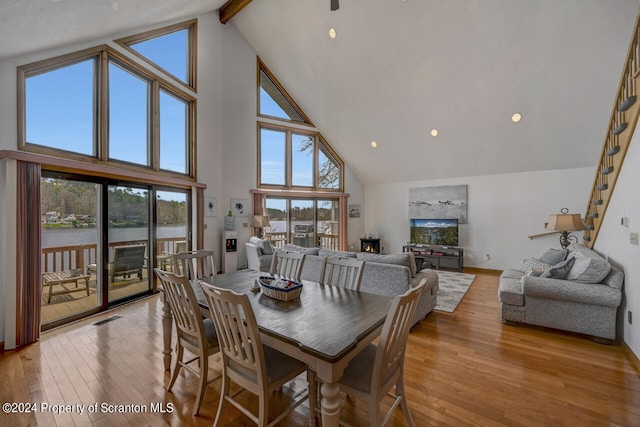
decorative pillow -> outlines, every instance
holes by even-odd
[[[540,276],[542,278],[565,279],[574,264],[575,258],[569,258],[569,259],[562,261],[543,272]]]
[[[263,255],[269,255],[274,253],[274,249],[269,240],[260,240],[256,243],[256,247],[260,249],[261,250]]]
[[[283,250],[292,252],[296,252],[305,254],[310,255],[318,255],[318,253],[320,249],[318,248],[307,248],[302,246],[291,244],[287,244],[283,246]]]
[[[392,254],[386,255],[380,254],[376,254],[364,252],[359,252],[355,255],[358,260],[362,260],[366,262],[373,262],[391,264],[399,265],[407,267],[411,273],[411,264],[412,262],[409,256],[408,253]],[[413,261],[413,264],[415,268],[415,261]]]
[[[527,258],[529,259],[524,259],[521,261],[521,265],[526,268],[525,269],[524,271],[528,271],[532,269],[539,269],[546,270],[552,267],[552,264],[547,263],[542,261],[535,258]]]
[[[567,259],[567,256],[570,250],[566,249],[562,250],[558,249],[550,249],[544,253],[539,259],[541,261],[551,265],[555,265]]]
[[[410,251],[406,253],[409,255],[410,263],[410,269],[412,278],[415,278],[417,275],[417,268],[415,258],[415,254],[412,252]]]
[[[570,257],[575,259],[574,265],[567,276],[567,280],[574,280],[583,283],[601,283],[606,278],[610,271],[611,267],[607,260],[603,258],[595,252],[581,245],[573,245]]]
[[[539,277],[547,270],[539,269],[532,269],[528,271],[527,271],[526,275],[528,276]]]
[[[353,252],[333,251],[335,250],[320,249],[318,253],[319,256],[324,257],[329,257],[334,256],[343,257],[356,258],[356,254]]]

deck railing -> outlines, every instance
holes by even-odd
[[[585,224],[587,228],[584,233],[584,244],[589,247],[593,247],[606,211],[638,120],[640,109],[637,99],[637,80],[640,74],[640,13],[636,21],[613,108],[607,133],[604,142],[585,216]]]
[[[42,272],[53,272],[77,269],[82,269],[85,273],[87,264],[91,264],[96,263],[97,255],[97,244],[86,244],[48,247],[42,249]],[[186,241],[184,237],[173,237],[169,238],[160,238],[156,240],[157,254],[168,253],[176,253],[183,241],[186,246]],[[110,250],[109,259],[111,259],[112,253],[112,249],[117,246],[122,246],[140,244],[147,244],[147,240],[138,240],[134,241],[128,241],[110,242],[109,245]]]

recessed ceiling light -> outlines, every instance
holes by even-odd
[[[330,38],[335,39],[337,35],[336,30],[333,28],[332,27],[329,31],[329,34]]]
[[[430,132],[430,134],[434,137],[438,136],[439,132],[438,130],[434,128]]]
[[[377,143],[376,141],[371,141],[370,145],[371,145],[372,148],[376,148],[378,144]]]
[[[522,115],[519,113],[514,113],[511,118],[512,122],[517,123],[522,120]]]

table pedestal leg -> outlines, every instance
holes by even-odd
[[[337,383],[323,383],[321,387],[321,394],[322,398],[321,403],[322,423],[323,427],[336,427],[339,425],[340,411],[340,407],[341,403],[339,397],[339,393],[340,389]]]
[[[164,357],[164,366],[165,370],[170,370],[172,349],[171,348],[172,322],[172,315],[170,306],[163,291],[161,293],[161,299],[163,303],[162,314],[163,344],[164,343],[163,353]]]

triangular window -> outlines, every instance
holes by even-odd
[[[260,71],[259,75],[260,80],[259,95],[259,115],[277,118],[307,124],[311,124],[294,102],[279,86],[266,68],[264,64],[260,63]]]
[[[195,44],[195,30],[196,20],[136,35],[115,41],[140,57],[173,77],[182,83],[195,89],[195,54],[194,50]]]

